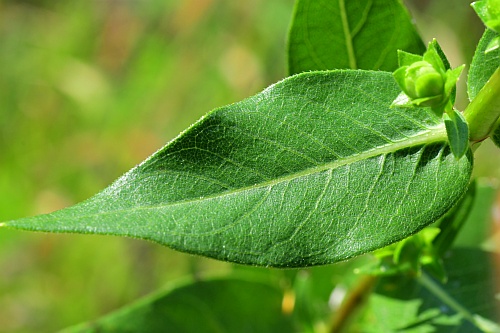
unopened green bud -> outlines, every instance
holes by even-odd
[[[398,106],[409,106],[430,107],[436,115],[442,116],[443,112],[452,112],[455,95],[454,90],[458,79],[463,68],[463,65],[452,70],[441,49],[435,40],[430,42],[427,51],[421,56],[402,51],[398,51],[398,62],[400,67],[392,74],[403,92],[394,100],[393,105]]]
[[[443,95],[445,81],[441,73],[438,72],[431,64],[426,61],[418,61],[409,66],[406,70],[405,81],[405,92],[410,98],[415,99],[435,97]]]

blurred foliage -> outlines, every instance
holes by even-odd
[[[293,7],[293,0],[251,1],[209,0],[116,0],[112,1],[84,0],[65,1],[33,0],[0,0],[0,221],[52,211],[76,203],[96,193],[152,153],[209,110],[246,98],[285,76],[285,38]],[[112,237],[35,234],[2,230],[0,240],[0,332],[49,332],[83,321],[95,318],[158,288],[174,278],[191,274],[197,276],[215,272],[227,272],[233,269],[232,265],[178,253],[148,242]],[[466,1],[415,1],[409,2],[425,42],[436,36],[454,66],[469,62],[475,45],[482,32],[482,26]],[[478,152],[478,174],[499,178],[498,154],[492,145],[486,144]]]
[[[34,1],[0,1],[0,194],[0,221],[47,212],[75,203],[92,195],[159,148],[210,109],[239,100],[284,77],[285,70],[285,36],[293,5],[293,0],[245,2],[202,0],[162,1]],[[172,278],[191,273],[201,274],[205,270],[227,270],[230,265],[179,254],[154,244],[133,240],[108,237],[33,234],[2,230],[0,236],[0,332],[47,332],[99,316],[163,285]]]

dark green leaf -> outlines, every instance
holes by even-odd
[[[311,70],[340,69],[365,69],[393,71],[398,67],[397,50],[402,50],[413,53],[422,54],[425,50],[425,46],[422,42],[412,23],[408,13],[399,0],[364,0],[358,1],[298,0],[296,6],[288,41],[288,61],[290,75]]]
[[[485,53],[491,41],[499,35],[495,32],[489,29],[485,31],[479,43],[469,69],[468,80],[468,90],[469,100],[473,100],[491,76],[500,65],[500,49],[498,49]]]
[[[490,137],[491,139],[497,147],[500,147],[500,121],[497,121],[493,130]]]
[[[282,312],[283,292],[275,286],[267,284],[232,278],[193,282],[189,284],[182,285],[165,292],[157,293],[95,321],[73,327],[65,330],[60,333],[104,333],[109,332],[134,333],[138,332],[147,333],[161,333],[165,332],[186,333],[212,332],[217,333],[252,332],[280,332],[287,333],[293,331],[290,317]]]
[[[449,278],[447,284],[441,284],[425,275],[421,278],[414,278],[401,276],[382,278],[370,300],[363,332],[371,333],[408,332],[430,332],[447,333],[452,332],[461,333],[498,332],[499,327],[494,324],[500,319],[499,302],[495,297],[497,290],[497,280],[492,262],[497,262],[500,258],[496,255],[475,249],[455,249],[447,255],[444,262]],[[480,330],[488,326],[488,321],[493,330]]]
[[[478,179],[477,182],[476,198],[466,220],[456,238],[454,245],[459,246],[477,247],[484,243],[491,235],[492,225],[492,221],[491,210],[495,202],[495,198],[499,187],[492,184],[486,179]]]
[[[453,108],[452,112],[444,114],[444,120],[448,137],[450,144],[451,149],[454,155],[457,159],[461,158],[467,151],[469,147],[469,135],[468,126],[466,121],[461,113]]]
[[[477,203],[476,198],[476,190],[478,186],[476,181],[473,181],[469,187],[468,191],[460,200],[439,222],[439,226],[440,232],[434,240],[433,244],[436,250],[437,256],[441,256],[451,247],[460,231],[470,216],[472,211]],[[471,221],[470,225],[477,227],[478,221]],[[479,245],[479,242],[475,243]]]
[[[470,152],[457,161],[448,147],[444,123],[427,108],[390,108],[391,103],[401,91],[390,73],[366,71],[333,71],[304,73],[287,79],[246,100],[211,112],[165,147],[119,179],[107,189],[81,204],[51,214],[8,222],[3,225],[26,230],[107,234],[135,237],[150,240],[183,251],[241,263],[269,266],[294,267],[333,263],[388,245],[412,234],[441,217],[466,192],[472,168],[472,156]]]

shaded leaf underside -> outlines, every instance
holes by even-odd
[[[427,109],[389,107],[400,91],[389,72],[346,71],[304,73],[287,79],[246,100],[211,112],[169,144],[123,176],[107,189],[81,204],[47,215],[7,222],[7,226],[29,230],[122,235],[150,240],[183,251],[240,263],[284,267],[306,266],[331,263],[373,250],[414,233],[443,215],[465,191],[470,177],[472,160],[470,152],[457,161],[447,145],[444,124]]]

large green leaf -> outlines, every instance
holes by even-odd
[[[472,168],[471,151],[458,160],[450,153],[444,123],[427,108],[390,108],[400,91],[390,72],[343,71],[305,73],[283,80],[251,98],[211,112],[169,144],[120,178],[107,189],[81,204],[51,214],[7,222],[3,225],[26,230],[107,234],[135,237],[150,240],[183,251],[235,262],[267,266],[294,267],[332,263],[370,251],[409,236],[440,217],[460,198],[467,188]]]
[[[397,49],[412,53],[421,54],[425,51],[425,47],[416,31],[407,11],[399,0],[364,0],[354,1],[340,0],[336,1],[322,0],[297,0],[293,19],[288,40],[288,63],[290,75],[311,70],[340,69],[366,69],[392,71],[398,68]]]
[[[293,332],[291,317],[286,315],[282,310],[283,291],[274,285],[235,278],[229,278],[194,282],[179,286],[167,291],[157,293],[95,321],[79,325],[65,330],[60,333],[123,332],[161,333],[168,332],[185,333],[212,332],[216,333],[251,332],[281,332],[285,333]]]
[[[498,37],[498,34],[492,30],[487,29],[480,40],[471,63],[469,71],[467,85],[468,83],[468,90],[469,100],[473,100],[491,76],[500,65],[500,49],[498,49],[485,53],[488,45],[494,38]]]
[[[425,275],[420,278],[398,276],[381,279],[370,299],[367,314],[362,332],[379,333],[403,332],[414,333],[434,332],[447,333],[452,332],[461,333],[499,332],[499,326],[495,325],[500,319],[500,302],[496,298],[498,278],[491,263],[499,261],[498,255],[469,248],[455,249],[446,256],[444,261],[449,277],[447,284],[441,284]]]

